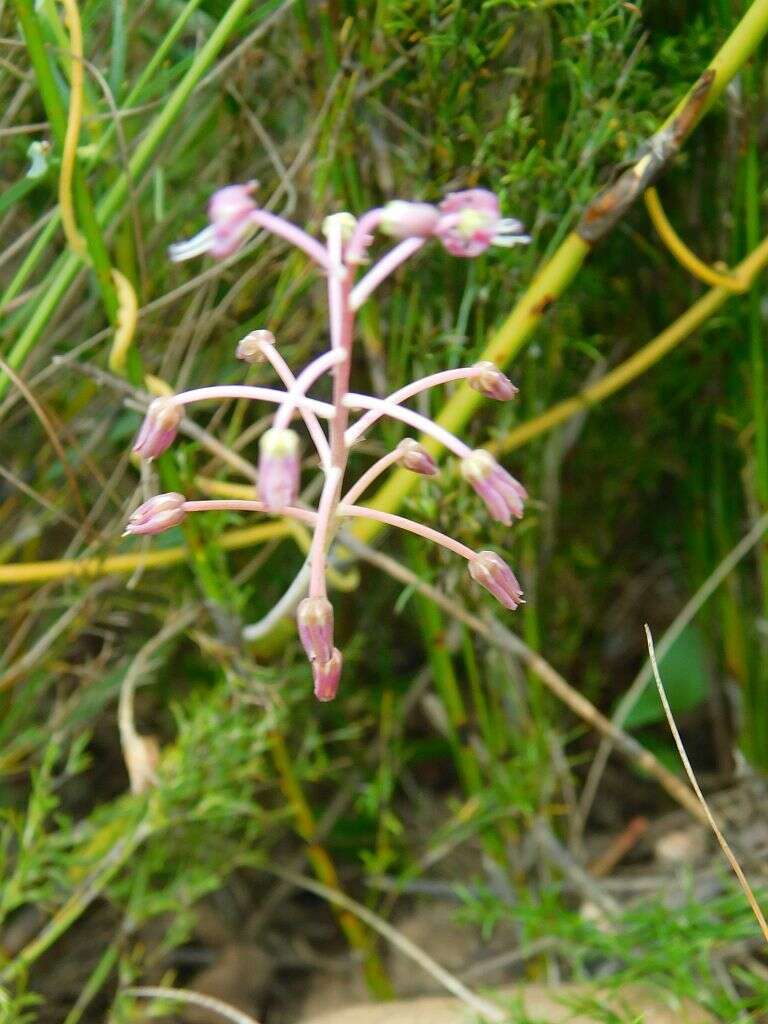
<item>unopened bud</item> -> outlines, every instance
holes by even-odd
[[[424,446],[412,438],[405,438],[398,444],[398,449],[401,453],[401,463],[407,469],[420,475],[433,476],[438,473],[438,467],[434,459]]]
[[[333,636],[334,614],[332,605],[326,597],[309,597],[301,601],[297,610],[297,623],[300,640],[310,661],[325,664],[331,660],[333,653]]]
[[[182,494],[175,492],[170,492],[155,496],[142,504],[131,514],[123,535],[157,534],[181,523],[187,514],[184,508],[185,498]]]
[[[313,662],[312,666],[314,685],[314,694],[319,701],[325,702],[333,700],[337,694],[342,668],[342,656],[338,649],[334,648],[330,659],[325,663]]]
[[[505,525],[510,526],[512,517],[522,518],[527,493],[524,487],[501,466],[489,452],[483,449],[477,449],[461,461],[461,473],[484,502],[491,516]]]
[[[505,607],[514,611],[520,604],[524,603],[522,590],[513,572],[500,556],[492,551],[479,551],[469,563],[469,571],[472,578],[487,590]]]
[[[275,337],[271,331],[264,329],[259,329],[248,334],[238,342],[235,354],[237,358],[251,364],[265,362],[264,346],[275,344]]]
[[[380,228],[382,232],[396,238],[403,238],[416,237],[427,238],[433,233],[441,217],[440,211],[435,207],[427,203],[398,200],[393,200],[386,204],[382,212],[380,223]]]
[[[259,479],[258,487],[259,495],[267,510],[274,510],[291,504],[296,498],[299,489],[300,467],[299,439],[297,434],[289,428],[271,428],[262,435],[260,442]]]
[[[334,225],[338,225],[341,230],[341,239],[345,242],[351,239],[357,225],[357,220],[351,212],[342,211],[341,212],[329,215],[324,220],[322,226],[323,233],[327,238],[333,229]]]
[[[518,393],[518,389],[495,364],[489,361],[481,361],[476,364],[474,368],[478,373],[470,379],[470,387],[487,397],[500,401],[508,401]]]
[[[151,460],[162,454],[173,442],[177,434],[183,415],[183,408],[174,398],[163,396],[153,400],[148,407],[146,415],[135,441],[133,449],[142,459]]]

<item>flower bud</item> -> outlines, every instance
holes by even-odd
[[[275,337],[271,331],[264,329],[259,329],[248,334],[238,342],[235,357],[250,364],[265,362],[265,357],[263,350],[264,345],[275,345]]]
[[[470,379],[470,387],[487,397],[499,401],[506,401],[511,399],[518,393],[518,389],[495,364],[489,361],[479,361],[474,368],[478,373]]]
[[[469,571],[472,578],[487,590],[505,607],[514,611],[520,604],[524,603],[522,590],[517,579],[507,564],[494,551],[479,551],[469,563]]]
[[[380,228],[382,232],[395,238],[421,237],[425,238],[432,235],[440,219],[440,212],[436,207],[426,203],[394,200],[386,204],[383,209],[380,222]]]
[[[174,441],[183,416],[183,408],[173,397],[163,396],[153,400],[148,407],[146,415],[135,440],[133,449],[142,459],[151,460],[162,454]]]
[[[419,442],[411,438],[405,438],[398,444],[398,449],[401,453],[401,463],[407,469],[420,475],[433,476],[438,473],[438,467],[432,456]]]
[[[297,624],[300,639],[309,660],[323,665],[329,662],[333,655],[333,636],[334,614],[332,605],[326,597],[309,597],[301,601],[297,610]]]
[[[357,226],[357,220],[351,212],[342,211],[337,213],[328,215],[324,220],[322,224],[322,232],[327,238],[332,231],[334,225],[339,225],[341,233],[341,238],[343,242],[349,241],[353,235]]]
[[[509,526],[513,517],[522,518],[527,492],[521,484],[501,467],[490,453],[483,449],[477,449],[461,461],[461,473],[485,503],[490,515],[499,522]]]
[[[123,535],[158,534],[182,522],[187,514],[184,508],[185,498],[181,493],[170,492],[155,496],[142,504],[131,514]]]
[[[267,510],[274,510],[291,504],[296,498],[299,489],[300,469],[299,439],[297,434],[289,428],[271,428],[262,435],[260,442],[259,481],[258,485],[259,495]]]
[[[314,686],[314,694],[319,701],[325,702],[333,700],[337,694],[342,668],[342,656],[339,650],[334,648],[330,658],[326,663],[313,662],[312,667]]]

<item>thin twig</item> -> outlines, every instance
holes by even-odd
[[[150,999],[164,999],[201,1007],[217,1013],[234,1024],[259,1024],[254,1018],[219,999],[190,990],[154,986],[148,987],[132,987],[121,990],[120,996],[129,996]]]
[[[417,964],[446,989],[477,1013],[488,1020],[500,1024],[507,1020],[507,1014],[496,1005],[476,994],[403,934],[366,907],[338,890],[331,889],[311,879],[269,864],[264,869],[276,876],[317,895],[353,914],[388,941],[394,948]]]

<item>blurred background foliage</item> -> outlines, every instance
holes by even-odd
[[[3,894],[0,903],[9,1020],[101,1020],[119,985],[150,977],[190,979],[204,897],[237,922],[247,916],[278,965],[284,988],[267,986],[259,1010],[271,1021],[292,1019],[284,982],[323,970],[288,940],[317,915],[327,931],[308,931],[308,944],[338,940],[328,909],[270,876],[270,863],[303,865],[305,843],[323,835],[321,880],[342,883],[383,916],[395,915],[432,882],[459,900],[466,927],[511,928],[522,946],[546,936],[558,949],[524,956],[509,977],[646,976],[672,994],[694,993],[731,1021],[764,1004],[765,982],[756,963],[712,961],[712,949],[753,932],[741,901],[722,890],[704,910],[692,889],[671,916],[660,888],[607,939],[580,915],[559,868],[532,865],[527,840],[542,820],[579,861],[590,841],[671,808],[655,783],[618,758],[610,760],[585,823],[576,805],[599,738],[544,691],[534,673],[371,565],[338,563],[345,586],[333,594],[347,669],[338,700],[318,706],[290,623],[253,646],[239,641],[242,625],[262,618],[282,595],[304,559],[291,533],[225,551],[221,533],[254,524],[223,513],[144,543],[120,539],[126,514],[157,481],[141,477],[129,454],[146,371],[178,388],[243,379],[234,343],[251,328],[269,327],[294,368],[326,343],[322,283],[301,258],[263,237],[223,265],[169,263],[166,246],[199,230],[210,192],[227,182],[258,179],[262,201],[316,231],[328,211],[365,209],[391,197],[436,199],[456,187],[489,186],[532,233],[533,245],[464,262],[431,247],[364,309],[354,375],[360,390],[383,392],[431,371],[472,362],[598,189],[614,180],[705,67],[748,6],[734,0],[575,0],[253,2],[83,0],[84,108],[75,187],[79,224],[97,209],[87,241],[92,267],[68,254],[55,211],[72,61],[64,11],[54,1],[0,3],[0,287],[2,363],[0,523],[4,652],[0,677]],[[532,494],[529,512],[513,533],[492,523],[452,470],[412,491],[404,507],[472,545],[498,547],[518,569],[529,603],[506,623],[609,716],[644,662],[644,621],[659,635],[768,507],[763,282],[759,280],[626,389],[504,457]],[[464,433],[474,446],[505,434],[603,375],[677,318],[704,290],[660,243],[641,204],[636,204],[591,256],[507,370],[522,391],[512,407],[486,403]],[[768,568],[765,543],[756,545],[682,633],[661,665],[694,763],[711,786],[724,785],[736,768],[768,766]],[[766,82],[763,49],[741,69],[657,186],[676,229],[707,262],[733,265],[761,241],[765,210]],[[141,659],[136,724],[162,748],[157,787],[130,796],[116,719],[120,690],[142,647],[183,613],[189,621]],[[15,566],[180,546],[185,558],[159,569],[29,581]],[[491,610],[451,558],[389,536],[386,550],[463,606]],[[200,477],[248,484],[195,439],[184,438],[159,463],[162,487],[197,492]],[[108,368],[117,307],[110,265],[134,285],[140,316],[124,376]],[[251,460],[263,421],[236,405],[195,417],[210,433]],[[654,692],[645,691],[625,728],[672,767],[676,761]],[[367,932],[349,938],[374,992],[388,989]]]

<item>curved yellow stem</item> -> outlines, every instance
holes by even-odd
[[[578,394],[556,404],[539,416],[524,423],[488,447],[495,452],[504,452],[519,447],[614,393],[646,371],[699,327],[733,295],[733,290],[719,286],[708,291],[681,316],[655,338],[601,379]],[[757,274],[768,264],[768,237],[741,262],[733,274],[747,288],[751,287]]]
[[[129,279],[116,268],[112,268],[111,276],[114,283],[118,302],[115,333],[108,361],[109,368],[112,372],[121,376],[125,374],[127,355],[135,333],[138,317],[138,302],[135,290]]]
[[[644,193],[644,201],[651,220],[660,238],[678,262],[696,278],[713,287],[719,287],[734,293],[744,292],[749,286],[749,282],[734,273],[718,271],[697,257],[681,239],[666,216],[658,193],[654,187],[648,187]]]
[[[66,129],[62,152],[59,180],[59,202],[62,227],[69,246],[74,253],[85,259],[87,255],[86,247],[77,227],[73,201],[73,177],[83,110],[83,80],[84,76],[82,27],[76,0],[62,0],[65,12],[65,22],[69,34],[71,59],[70,64],[70,94]]]

